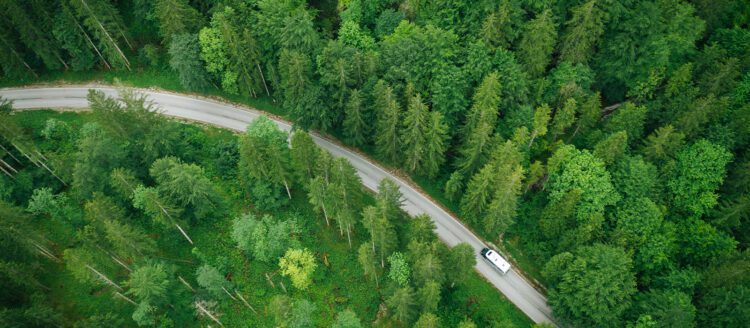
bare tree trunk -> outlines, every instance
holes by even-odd
[[[537,133],[537,132],[538,131],[534,130],[530,139],[530,140],[528,144],[528,148],[530,149],[532,145],[534,140],[535,140]]]
[[[128,297],[119,292],[115,291],[115,296],[117,296],[132,304],[137,306],[138,304],[134,301]]]
[[[90,38],[86,32],[78,22],[76,18],[72,17],[73,20],[78,28],[84,36],[90,46],[94,49],[98,56],[103,62],[107,68],[107,69],[111,69],[110,65],[103,56],[99,50]]]
[[[247,308],[248,307],[252,312],[253,310],[253,313],[257,314],[257,312],[247,301],[239,292],[235,290],[236,295],[237,295]]]
[[[21,164],[21,163],[18,158],[17,158],[6,148],[1,144],[0,145],[0,149],[4,150],[16,163]]]
[[[282,282],[284,281],[280,281],[280,285],[284,292],[284,293],[288,293],[284,283]]]
[[[189,289],[193,292],[195,292],[194,288],[185,280],[180,276],[178,274],[178,280]]]
[[[106,276],[98,271],[89,265],[87,263],[85,266],[93,272],[101,279],[111,285],[115,287],[119,290],[122,291],[123,289],[117,284],[111,280]]]
[[[350,249],[352,248],[351,233],[351,227],[349,223],[347,223],[347,235],[349,247]]]
[[[260,66],[259,63],[256,62],[256,66],[258,69],[260,73],[263,84],[268,97],[271,97],[266,81],[264,75]]]
[[[60,62],[62,63],[65,68],[66,72],[69,68],[69,67],[65,61],[57,54],[55,54],[55,55]]]
[[[237,301],[237,297],[236,299],[226,288],[222,286],[222,290],[225,291],[225,292],[229,297],[235,301]]]
[[[292,199],[291,192],[290,194],[290,189],[286,180],[284,180],[284,185],[289,199]]]
[[[15,180],[15,179],[12,174],[4,169],[1,165],[0,167],[0,171],[1,171],[9,177],[14,180]]]
[[[272,280],[268,274],[269,273],[265,273],[265,278],[266,276],[267,281],[272,287],[273,288],[275,289],[276,288],[275,285]]]
[[[326,223],[327,226],[330,226],[329,218],[327,212],[327,208],[326,210],[325,204],[321,204],[322,209],[324,213],[324,216]]]
[[[113,260],[120,265],[130,272],[132,272],[132,269],[129,267],[123,262],[113,255],[110,255]]]
[[[29,65],[11,46],[4,38],[0,38],[6,46],[6,48],[10,50],[20,62],[22,62],[25,67],[34,75],[34,77],[38,78],[38,76]]]
[[[81,2],[86,8],[99,26],[102,31],[106,36],[115,48],[120,55],[129,71],[131,70],[129,62],[127,58],[106,29],[104,27],[96,16],[94,12],[89,7],[85,0],[80,0]],[[130,44],[125,37],[126,43]],[[131,48],[132,50],[132,45]]]
[[[8,169],[12,171],[14,173],[18,173],[18,171],[14,169],[11,165],[4,161],[5,160],[0,159],[0,163]]]
[[[61,260],[53,254],[45,247],[41,245],[30,239],[29,240],[32,245],[36,247],[39,251],[43,255],[57,262],[61,262]]]
[[[202,313],[207,316],[222,327],[223,327],[223,324],[209,311],[204,307],[201,301],[198,301],[194,303],[196,308]]]
[[[175,225],[186,239],[187,239],[192,246],[193,242],[189,236],[187,234],[182,228],[179,224],[175,223]]]

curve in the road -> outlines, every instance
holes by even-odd
[[[479,255],[479,250],[486,245],[456,218],[397,176],[387,171],[363,156],[338,145],[323,137],[313,134],[315,142],[335,156],[347,158],[356,169],[366,187],[376,192],[379,181],[387,177],[396,182],[404,196],[404,210],[411,215],[428,214],[436,224],[438,237],[451,247],[462,242],[470,244],[475,250],[477,261],[476,270],[507,297],[513,303],[536,323],[542,322],[554,324],[551,311],[544,296],[537,290],[514,269],[503,275],[498,272]],[[206,123],[238,131],[244,131],[247,125],[258,116],[268,114],[256,110],[200,97],[176,94],[146,89],[138,89],[160,107],[163,114],[179,118]],[[0,90],[0,96],[13,101],[15,109],[62,108],[88,108],[87,93],[89,89],[98,89],[111,96],[117,96],[118,90],[112,87],[94,85],[90,86],[11,88]],[[292,124],[273,117],[274,122],[282,129],[288,132]]]

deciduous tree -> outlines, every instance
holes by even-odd
[[[312,282],[312,275],[317,266],[313,253],[306,249],[289,249],[279,261],[279,265],[282,275],[289,277],[295,287],[302,290],[308,289]]]
[[[732,159],[732,154],[722,147],[702,139],[682,150],[677,156],[677,162],[674,176],[668,181],[668,187],[672,194],[672,202],[676,209],[685,213],[699,216],[705,213],[716,205],[718,196],[715,192],[721,185],[726,174],[726,166]]]
[[[627,254],[620,248],[597,244],[596,245],[579,248],[574,255],[567,253],[562,253],[552,258],[545,267],[543,273],[550,281],[553,287],[549,295],[549,301],[554,310],[555,314],[576,324],[585,326],[589,325],[609,327],[619,326],[624,311],[630,307],[632,295],[636,292],[636,285],[635,278],[631,270],[632,262]]]
[[[405,258],[403,254],[399,252],[395,252],[388,257],[388,262],[390,267],[388,277],[395,282],[400,286],[407,286],[409,282],[411,275],[411,269]]]

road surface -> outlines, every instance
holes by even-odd
[[[498,289],[513,303],[535,322],[553,323],[551,311],[544,296],[514,270],[502,275],[480,256],[479,252],[485,245],[482,241],[454,217],[398,177],[388,172],[366,158],[317,135],[313,135],[315,142],[335,156],[347,158],[357,170],[365,186],[370,189],[376,191],[379,181],[385,178],[389,178],[398,184],[404,197],[404,210],[411,215],[426,213],[435,221],[438,237],[450,246],[463,242],[470,244],[474,248],[477,259],[476,270]],[[238,131],[244,131],[248,123],[265,113],[255,110],[209,99],[144,89],[140,89],[159,107],[164,115],[206,123]],[[111,96],[117,96],[116,88],[101,86],[72,86],[68,87],[0,89],[0,96],[13,101],[15,109],[54,108],[88,108],[86,97],[89,88],[100,90]],[[288,122],[273,119],[281,129],[289,131],[291,126]]]

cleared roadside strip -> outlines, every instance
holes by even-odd
[[[543,322],[554,324],[551,310],[547,304],[546,298],[518,273],[515,268],[503,275],[498,272],[479,255],[479,250],[485,247],[485,243],[458,220],[420,192],[396,175],[389,172],[360,154],[349,150],[313,132],[313,138],[318,145],[335,156],[345,158],[352,163],[367,188],[376,191],[379,182],[386,177],[397,183],[404,197],[403,209],[412,216],[425,213],[435,221],[437,233],[441,240],[450,246],[463,242],[470,244],[474,248],[477,259],[476,270],[507,297],[513,303],[536,323]],[[214,100],[190,95],[183,95],[147,89],[136,89],[146,95],[159,107],[164,115],[213,125],[242,132],[250,122],[261,115],[268,116],[283,130],[291,131],[290,123],[257,110]],[[117,96],[117,88],[99,85],[82,85],[80,86],[12,88],[0,89],[0,96],[13,101],[15,109],[63,108],[80,109],[89,107],[86,96],[89,89],[98,89],[111,96]]]

